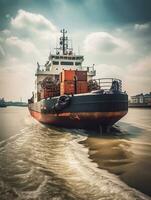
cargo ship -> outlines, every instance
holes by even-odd
[[[122,81],[118,79],[114,78],[105,78],[93,79],[96,75],[96,71],[93,66],[95,65],[83,67],[84,56],[75,54],[72,47],[70,46],[68,37],[67,36],[67,31],[63,29],[61,32],[61,36],[59,39],[59,46],[54,54],[50,53],[47,62],[43,66],[38,63],[37,64],[35,87],[32,97],[28,101],[28,107],[31,114],[35,119],[42,123],[57,126],[72,128],[97,128],[107,130],[115,123],[128,113],[128,95],[122,91]]]

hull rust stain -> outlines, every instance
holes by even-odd
[[[107,125],[111,125],[113,124],[127,114],[127,111],[108,112],[80,112],[74,113],[70,112],[55,114],[46,114],[30,110],[31,115],[37,120],[43,123],[54,125],[60,125],[73,126],[73,124],[78,127],[82,127],[91,126],[95,124],[97,125],[95,126],[102,124]]]

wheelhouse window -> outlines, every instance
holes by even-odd
[[[78,60],[82,59],[82,56],[77,56],[76,59]]]
[[[62,60],[61,65],[73,65],[73,62],[67,62],[63,61]]]
[[[59,65],[59,61],[53,61],[53,65]]]
[[[75,62],[76,67],[77,66],[80,66],[82,64],[79,62]]]

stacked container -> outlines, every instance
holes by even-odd
[[[87,93],[88,91],[87,76],[87,71],[76,71],[78,70],[75,71],[76,77],[76,81],[77,79],[76,86],[76,93],[78,94],[83,93]]]
[[[53,76],[47,76],[41,83],[41,88],[39,98],[41,99],[45,99],[49,97],[59,96],[60,95],[60,91],[59,76],[57,75],[58,76],[54,75],[56,76],[51,77]]]
[[[41,99],[47,99],[45,98],[56,96],[53,94],[55,93],[48,89],[43,89],[41,92]]]
[[[87,71],[68,70],[63,70],[60,74],[60,95],[69,94],[75,94],[86,93],[88,92],[87,77]]]
[[[56,86],[53,85],[49,88],[43,88],[41,91],[41,99],[45,99],[49,97],[59,96],[60,94],[59,88],[60,90],[60,85],[56,85]]]
[[[75,94],[75,71],[73,70],[63,70],[60,74],[60,95],[69,94]]]

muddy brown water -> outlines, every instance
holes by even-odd
[[[12,107],[0,108],[0,199],[45,199],[64,200],[81,199],[89,200],[108,199],[150,199],[149,187],[151,179],[150,180],[151,147],[150,143],[151,139],[151,110],[130,109],[129,114],[118,123],[117,131],[112,132],[108,135],[98,136],[94,133],[90,131],[70,129],[64,129],[52,127],[47,127],[34,120],[29,114],[27,108]]]

